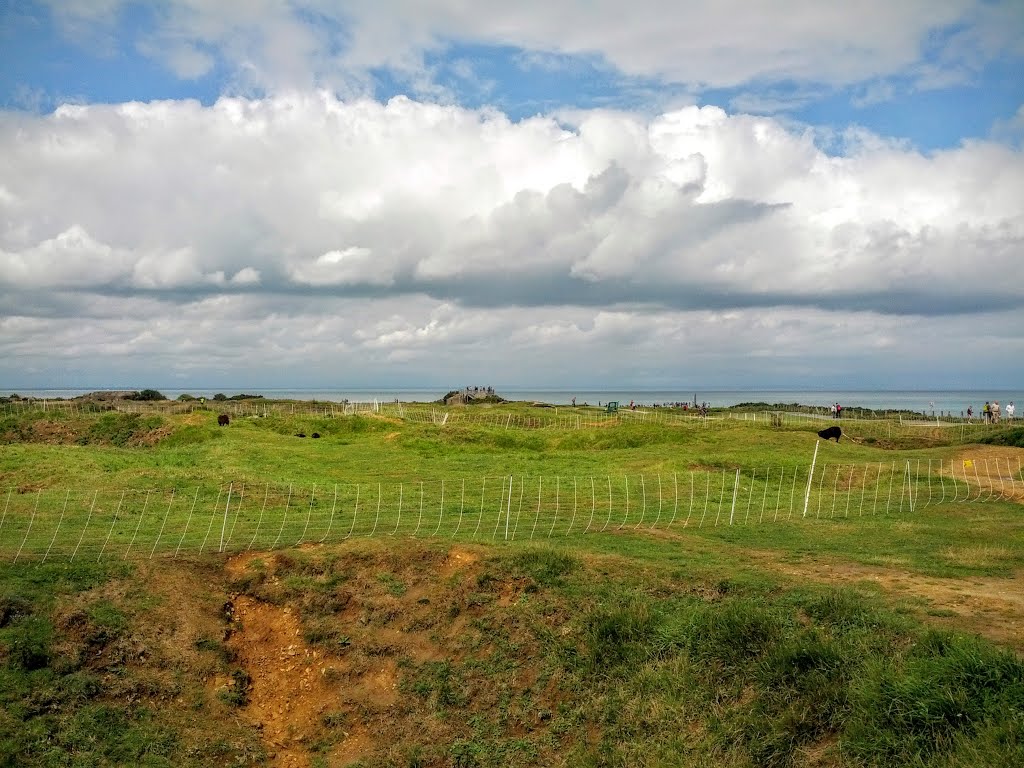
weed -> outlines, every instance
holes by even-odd
[[[345,633],[344,629],[328,619],[321,619],[304,623],[303,638],[308,644],[320,646],[335,652],[348,647],[352,643],[349,635]]]
[[[377,577],[378,581],[385,586],[389,594],[394,597],[401,597],[406,593],[407,587],[403,582],[392,574],[388,573],[380,573]]]
[[[231,679],[230,683],[218,692],[218,696],[222,702],[231,707],[243,707],[248,703],[250,690],[252,682],[251,676],[244,669],[236,668],[231,671]]]
[[[639,649],[651,636],[656,626],[656,620],[647,601],[632,599],[613,607],[596,609],[585,620],[584,633],[591,670],[609,670],[635,657]]]

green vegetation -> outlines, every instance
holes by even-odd
[[[163,394],[156,390],[152,389],[144,389],[125,398],[129,400],[142,401],[163,401],[167,399]]]
[[[137,568],[125,563],[62,565],[0,566],[0,765],[25,766],[101,765],[202,766],[230,758],[244,765],[262,761],[263,752],[257,738],[224,717],[195,674],[205,675],[226,665],[217,661],[211,666],[198,651],[180,653],[165,635],[167,614],[154,600],[161,596],[155,584],[139,585]],[[193,589],[190,598],[206,604],[210,598]],[[223,735],[229,735],[234,744],[226,749]],[[215,718],[218,722],[203,722],[203,716]]]
[[[406,766],[998,766],[1024,764],[1024,645],[1016,581],[1024,568],[1024,487],[1017,429],[988,428],[983,435],[881,422],[851,423],[842,444],[817,442],[814,423],[777,419],[583,424],[588,410],[572,410],[561,428],[530,428],[533,411],[522,404],[478,407],[483,423],[446,423],[395,415],[268,412],[264,418],[233,415],[229,427],[217,426],[217,411],[145,410],[129,413],[26,410],[0,420],[0,765],[246,765],[296,758],[313,765]]]
[[[1009,427],[998,431],[990,435],[985,435],[979,438],[979,442],[993,445],[1014,446],[1024,448],[1024,427]]]

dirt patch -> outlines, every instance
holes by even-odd
[[[444,579],[448,579],[454,574],[460,571],[464,571],[474,566],[479,562],[480,558],[479,554],[464,548],[453,547],[449,552],[447,557],[438,570],[439,575]]]
[[[32,423],[31,442],[54,444],[61,444],[74,443],[78,436],[75,429],[71,425],[57,421],[39,420]]]
[[[274,765],[298,768],[311,765],[314,754],[326,757],[332,765],[346,765],[387,749],[386,723],[393,721],[401,704],[399,659],[418,665],[446,658],[450,652],[443,639],[435,635],[442,582],[461,581],[479,557],[467,549],[455,549],[448,553],[423,554],[424,560],[394,561],[386,550],[359,553],[339,568],[346,578],[335,588],[312,599],[309,587],[304,594],[318,603],[268,601],[242,594],[232,600],[236,627],[227,644],[251,681],[242,715],[260,731]],[[295,558],[289,553],[245,553],[227,561],[225,571],[237,584],[259,572],[262,582],[258,588],[270,596],[285,588],[280,580],[295,576]],[[330,636],[326,644],[307,642],[311,629]],[[315,547],[304,551],[320,569],[324,566]],[[324,570],[312,578],[326,579],[331,575]],[[220,680],[217,684],[229,689],[231,680]]]
[[[960,483],[966,483],[972,490],[969,498],[982,497],[987,500],[1008,500],[1024,504],[1024,480],[1021,476],[1021,468],[1024,463],[1024,449],[1002,446],[973,445],[960,451],[952,461],[943,464],[939,472],[946,477],[952,477]]]
[[[174,432],[174,428],[170,424],[166,424],[159,427],[134,434],[127,444],[131,447],[152,447],[168,437]]]
[[[290,608],[271,605],[241,595],[234,602],[234,615],[239,627],[227,644],[235,652],[237,661],[250,677],[248,700],[242,711],[244,716],[260,730],[274,764],[291,768],[302,768],[311,764],[310,745],[320,734],[324,718],[336,704],[338,692],[327,678],[338,662],[311,648],[303,641],[301,625]],[[357,759],[362,753],[349,749],[350,759]],[[367,749],[373,749],[372,741],[360,738]],[[387,675],[377,679],[381,685],[388,685]]]

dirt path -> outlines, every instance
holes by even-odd
[[[826,555],[806,557],[794,563],[788,551],[755,549],[737,546],[730,548],[729,554],[750,567],[782,574],[795,582],[813,581],[821,584],[868,585],[881,590],[885,595],[909,606],[920,621],[947,629],[978,634],[1024,655],[1024,568],[1015,569],[1011,577],[987,577],[943,578],[892,568],[861,564]],[[950,548],[948,556],[1001,562],[1006,554],[1001,548],[977,550]],[[658,530],[650,535],[685,540],[689,546],[705,546],[689,539],[681,532]],[[729,544],[719,541],[708,545],[720,553]]]
[[[820,559],[806,563],[779,562],[779,552],[751,551],[744,554],[760,566],[802,580],[809,578],[823,583],[848,584],[867,583],[879,588],[888,595],[898,598],[909,598],[911,603],[918,603],[918,616],[924,621],[951,629],[979,634],[1024,654],[1024,570],[1018,570],[1011,578],[942,578],[828,559]]]

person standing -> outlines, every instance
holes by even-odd
[[[968,405],[966,413],[968,422],[972,422],[973,411],[972,406]]]
[[[1013,401],[1010,401],[1006,408],[1006,416],[1008,421],[1013,421],[1015,414],[1015,406]]]
[[[989,424],[991,417],[990,402],[986,401],[983,407],[983,417],[985,422]]]
[[[998,424],[1000,419],[1000,406],[998,401],[994,401],[991,407],[991,414],[992,420],[994,424]]]

